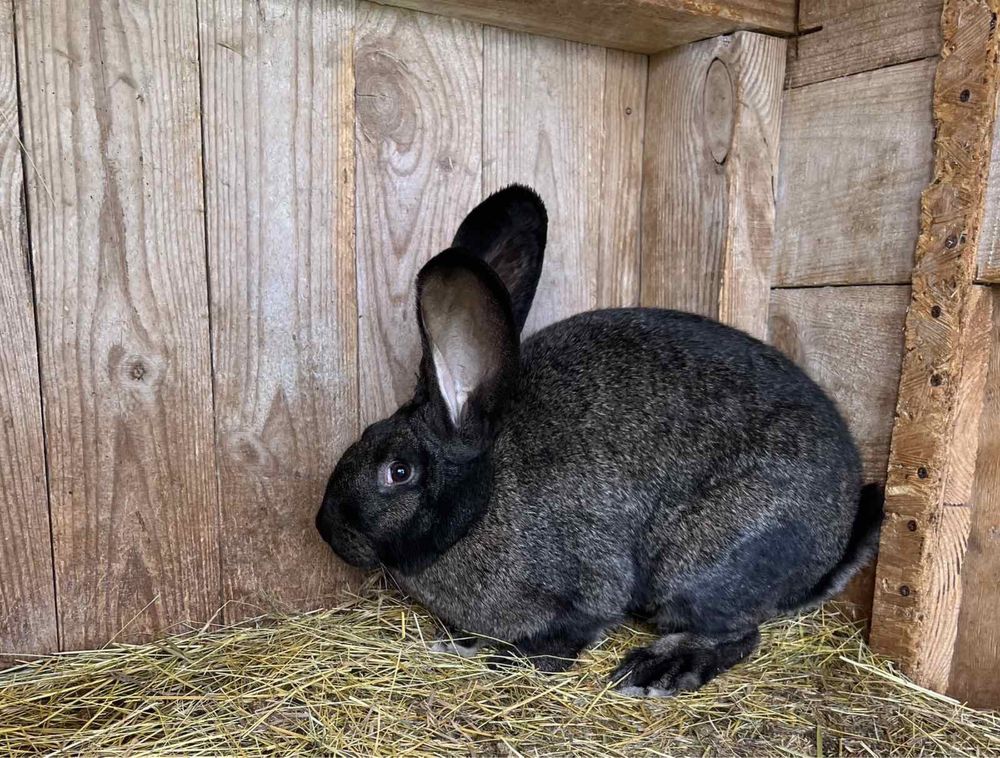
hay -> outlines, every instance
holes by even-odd
[[[1000,753],[1000,714],[974,711],[910,683],[869,652],[856,628],[831,611],[822,611],[767,626],[759,654],[698,692],[666,700],[631,700],[608,690],[607,677],[624,650],[650,637],[636,629],[623,629],[585,655],[583,663],[568,673],[543,675],[522,667],[490,671],[481,657],[468,660],[427,651],[437,627],[431,616],[385,589],[373,586],[333,610],[261,620],[215,632],[196,632],[151,643],[49,657],[0,674],[0,754],[12,756],[45,753],[117,755],[128,754],[312,754],[440,756],[455,753],[501,755],[983,755]]]

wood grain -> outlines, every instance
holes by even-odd
[[[482,113],[482,28],[476,24],[363,3],[358,8],[355,48],[356,74],[356,212],[358,277],[360,409],[362,426],[388,415],[412,394],[419,361],[419,342],[414,316],[413,283],[421,263],[448,245],[464,215],[481,200]]]
[[[679,308],[719,319],[759,336],[766,334],[774,219],[773,184],[776,170],[785,51],[784,41],[743,31],[732,36],[708,40],[651,58],[644,153],[641,301],[644,305]]]
[[[1000,336],[1000,296],[995,289],[986,294],[992,306],[992,327],[989,331],[991,341],[988,374],[978,430],[978,455],[973,486],[970,533],[961,571],[962,598],[948,690],[949,694],[976,707],[1000,708],[1000,606],[997,595],[997,585],[1000,574]]]
[[[3,358],[0,362],[0,515],[0,635],[0,666],[5,662],[5,654],[48,652],[58,649],[54,587],[35,328],[27,240],[27,214],[24,200],[22,156],[18,140],[17,84],[12,5],[0,3],[0,343],[3,347]]]
[[[789,42],[788,86],[795,87],[866,71],[878,69],[937,55],[941,45],[940,30],[941,0],[799,0],[799,36]]]
[[[598,250],[598,307],[626,307],[638,305],[640,286],[640,215],[642,176],[642,158],[648,57],[614,50],[607,50],[604,89],[604,137],[601,168],[602,202]]]
[[[981,382],[976,377],[985,359],[989,322],[981,290],[973,286],[996,102],[1000,45],[995,22],[997,7],[992,0],[946,0],[942,20],[943,53],[936,74],[933,104],[936,130],[934,179],[921,198],[921,233],[917,243],[910,305],[906,319],[905,347],[888,470],[886,509],[878,566],[871,641],[874,649],[895,658],[918,683],[942,689],[948,682],[960,590],[961,560],[940,561],[939,555],[961,554],[967,519],[944,512],[962,504],[948,499],[970,488],[961,479],[972,469],[967,459],[976,446],[963,440],[970,416],[963,408],[981,407]]]
[[[774,283],[781,286],[848,284],[906,283],[910,280],[914,248],[919,230],[919,197],[931,176],[933,128],[931,106],[935,60],[917,62],[791,90],[785,95],[781,134],[781,159],[778,180]]]
[[[203,208],[196,10],[192,0],[148,5],[96,0],[69,3],[50,1],[19,4],[17,18],[25,142],[32,162],[27,181],[35,272],[57,586],[63,647],[74,648],[103,644],[110,638],[139,640],[183,620],[205,621],[220,605],[218,519],[212,438],[212,399]]]
[[[988,176],[982,233],[979,241],[977,282],[1000,284],[1000,118],[994,115],[994,135]]]
[[[898,380],[903,348],[903,327],[909,299],[909,287],[905,285],[890,286],[784,289],[772,290],[768,339],[800,366],[835,399],[855,438],[862,458],[865,481],[884,481],[898,388]]]
[[[283,0],[201,0],[200,6],[207,217],[211,294],[216,421],[222,515],[222,561],[227,620],[277,607],[314,608],[357,574],[339,562],[315,531],[314,520],[328,477],[340,453],[357,436],[357,361],[354,238],[354,151],[353,2],[294,3]]]
[[[379,0],[384,4],[455,17],[503,28],[641,53],[656,53],[679,45],[744,29],[787,35],[796,31],[796,4],[794,0],[717,0],[713,2],[698,0],[554,0],[545,3],[534,0]]]
[[[628,192],[626,184],[604,187],[602,180],[603,130],[601,120],[594,115],[604,113],[605,49],[494,28],[486,28],[484,41],[483,190],[485,195],[512,182],[528,183],[538,191],[546,205],[549,219],[544,265],[535,300],[524,330],[527,335],[552,322],[597,306],[603,207],[626,202],[619,192]],[[622,179],[636,180],[635,174],[623,174]]]
[[[770,308],[770,341],[796,362],[834,398],[848,423],[862,457],[864,482],[884,482],[896,399],[903,344],[903,326],[909,298],[909,286],[893,286],[781,289],[773,290]],[[854,619],[870,619],[875,577],[874,561],[854,578],[839,598],[843,610]]]

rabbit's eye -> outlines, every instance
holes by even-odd
[[[412,467],[407,462],[398,461],[392,461],[385,465],[383,469],[383,480],[388,484],[401,484],[409,481],[413,475]]]

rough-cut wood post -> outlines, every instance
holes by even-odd
[[[947,693],[976,707],[1000,708],[1000,605],[997,588],[1000,571],[1000,288],[993,288],[984,295],[992,303],[991,347],[988,374],[979,427],[979,449],[972,493],[973,510],[968,543],[961,576],[963,594],[958,623],[958,632]]]
[[[886,513],[877,576],[871,642],[876,651],[893,656],[918,683],[939,690],[947,687],[958,620],[961,566],[969,530],[969,504],[988,347],[989,305],[973,282],[990,151],[997,84],[997,0],[946,0],[942,17],[943,47],[935,81],[934,114],[936,128],[934,180],[922,196],[921,231],[917,244],[911,301],[906,323],[906,342],[888,470]]]
[[[641,297],[642,305],[672,307],[714,317],[761,337],[766,334],[774,224],[774,178],[777,165],[781,99],[785,59],[785,41],[746,31],[682,47],[651,59],[647,93],[647,124],[644,147],[644,180],[642,230]]]

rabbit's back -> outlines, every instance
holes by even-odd
[[[814,382],[779,352],[741,332],[690,314],[658,309],[614,309],[581,314],[544,329],[523,344],[520,391],[497,441],[495,484],[497,505],[527,536],[535,555],[552,555],[545,572],[566,566],[565,553],[574,556],[568,572],[611,564],[605,577],[595,567],[590,582],[614,593],[614,573],[627,564],[631,610],[655,611],[669,597],[671,609],[689,608],[703,627],[713,615],[724,626],[739,612],[768,616],[807,601],[810,589],[842,558],[857,508],[861,470],[855,446],[836,407]]]

